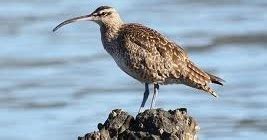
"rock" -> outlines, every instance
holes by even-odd
[[[147,110],[137,115],[136,118],[123,111],[120,109],[116,109],[111,112],[108,117],[104,124],[98,124],[99,132],[93,132],[89,133],[82,137],[78,137],[78,140],[106,140],[110,139],[114,140],[118,139],[120,140],[129,139],[134,140],[141,139],[158,140],[162,139],[169,140],[197,140],[197,134],[199,127],[196,121],[191,117],[187,115],[186,109],[183,108],[179,109],[166,111],[162,109],[157,109]]]

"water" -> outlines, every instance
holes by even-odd
[[[204,69],[222,77],[227,81],[224,87],[213,86],[220,95],[219,100],[195,90],[181,85],[162,86],[158,100],[157,105],[165,109],[174,109],[180,107],[187,107],[190,114],[197,119],[201,128],[199,133],[200,139],[210,140],[267,139],[267,106],[266,102],[267,62],[267,10],[267,1],[261,0],[241,0],[237,1],[227,0],[222,1],[216,0],[184,0],[128,1],[89,1],[83,0],[77,1],[49,0],[45,1],[37,0],[2,0],[0,7],[0,38],[1,42],[0,61],[0,74],[1,78],[0,85],[0,139],[22,140],[41,139],[61,139],[72,140],[85,133],[95,130],[98,122],[104,122],[109,112],[115,108],[122,108],[132,114],[136,114],[142,98],[144,86],[122,72],[104,50],[100,41],[99,27],[95,24],[86,22],[72,24],[63,28],[58,33],[51,33],[52,28],[65,19],[76,16],[87,14],[100,5],[110,5],[116,7],[125,21],[130,22],[138,22],[158,30],[187,49],[192,60]]]

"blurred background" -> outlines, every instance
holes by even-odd
[[[267,97],[266,93],[267,71],[267,0],[261,0],[160,0],[148,1],[100,0],[96,1],[88,0],[71,1],[61,0],[1,0],[0,9],[0,39],[1,43],[0,62],[0,139],[19,140],[38,140],[57,139],[72,140],[90,131],[97,130],[97,123],[104,122],[111,109],[121,108],[134,115],[137,113],[143,94],[144,86],[120,70],[110,56],[106,53],[101,44],[99,28],[95,23],[81,22],[66,26],[55,33],[51,33],[52,28],[65,19],[90,13],[100,5],[109,5],[117,8],[123,19],[127,22],[137,22],[156,29],[184,47],[188,52],[191,59],[202,68],[219,76],[227,81],[224,87],[212,86],[220,94],[220,99],[215,99],[211,96],[185,86],[179,85],[162,86],[158,98],[157,106],[167,110],[182,107],[188,108],[189,114],[198,120],[201,129],[199,133],[200,140],[220,140],[267,139]]]

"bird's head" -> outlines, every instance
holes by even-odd
[[[121,18],[120,17],[116,10],[114,8],[107,6],[99,6],[95,11],[88,15],[82,16],[77,17],[66,20],[65,21],[61,23],[52,30],[55,31],[61,27],[67,24],[79,21],[93,21],[100,25],[100,26],[105,25],[111,25],[122,24]]]

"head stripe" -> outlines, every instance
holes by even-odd
[[[101,6],[94,11],[95,12],[99,12],[105,9],[109,9],[113,7],[105,6]]]

